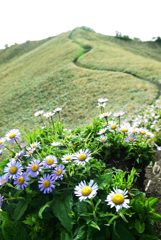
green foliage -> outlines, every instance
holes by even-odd
[[[152,159],[154,151],[152,145],[152,140],[148,139],[146,135],[137,135],[136,141],[129,143],[126,139],[126,135],[120,130],[121,118],[117,118],[115,122],[118,127],[116,130],[109,130],[110,122],[106,118],[96,119],[88,126],[83,129],[78,128],[69,132],[62,123],[58,120],[54,122],[49,118],[49,123],[47,128],[38,128],[30,133],[24,133],[27,146],[23,148],[23,153],[17,157],[22,165],[23,171],[27,173],[27,168],[34,159],[39,159],[41,163],[48,156],[54,156],[57,160],[57,166],[64,165],[66,171],[61,179],[54,179],[54,187],[48,194],[44,194],[41,190],[38,182],[46,174],[51,175],[56,166],[49,168],[43,167],[36,177],[29,176],[29,182],[24,190],[16,188],[15,179],[10,179],[5,183],[0,186],[1,194],[5,198],[1,200],[2,210],[0,213],[0,233],[4,239],[13,239],[36,240],[34,239],[48,240],[52,239],[59,240],[94,240],[103,240],[110,239],[114,240],[129,239],[145,239],[145,237],[153,239],[158,239],[157,235],[153,227],[155,222],[161,220],[161,216],[154,212],[158,199],[154,198],[148,198],[141,192],[141,188],[137,189],[139,178],[137,178],[138,172],[141,174]],[[92,179],[97,186],[97,190],[91,198],[80,190],[81,197],[85,197],[81,202],[76,193],[78,187],[85,182],[87,187]],[[15,153],[22,149],[20,144],[15,142],[15,146],[10,157],[0,164],[1,174],[3,176],[5,167],[15,158]],[[123,208],[119,203],[115,203],[112,197],[108,205],[107,202],[111,195],[116,196],[119,192],[123,197]],[[100,140],[102,136],[99,132],[106,127],[103,137],[107,137],[108,147]],[[66,162],[62,160],[67,153],[72,156],[71,161]],[[33,156],[27,155],[28,149],[32,149],[34,143]],[[84,153],[89,160],[80,160],[77,155],[84,157]],[[9,149],[10,145],[4,145]],[[128,204],[124,204],[126,198]],[[58,145],[51,145],[56,142]],[[18,180],[20,176],[15,177]],[[113,206],[109,205],[113,202]],[[21,188],[21,181],[19,185]]]

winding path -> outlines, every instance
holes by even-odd
[[[91,70],[104,71],[111,71],[115,72],[128,74],[142,80],[149,82],[154,85],[157,86],[158,90],[158,94],[156,98],[157,99],[158,99],[160,95],[161,97],[161,84],[160,84],[148,79],[146,79],[135,74],[133,74],[129,72],[125,71],[125,72],[112,69],[103,69],[91,68],[86,65],[79,62],[78,61],[78,60],[83,54],[81,56],[77,57],[73,60],[73,63],[78,67],[87,69]],[[84,45],[81,43],[77,41],[72,38],[72,35],[75,30],[76,29],[72,30],[69,36],[69,40],[70,38],[74,43],[78,44],[81,48],[83,48],[85,52],[83,53],[85,54],[91,50],[92,50],[92,47],[89,45]]]

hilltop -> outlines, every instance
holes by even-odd
[[[34,116],[35,112],[42,109],[46,112],[52,111],[57,107],[62,107],[62,121],[70,128],[81,127],[89,124],[92,119],[99,116],[100,111],[96,106],[98,97],[107,97],[109,100],[106,110],[116,111],[123,110],[127,112],[127,115],[131,116],[145,110],[148,105],[153,103],[160,93],[158,88],[154,83],[161,84],[161,44],[157,42],[142,42],[131,40],[126,40],[110,36],[103,35],[82,27],[61,34],[57,36],[36,42],[30,41],[24,44],[18,44],[9,48],[0,51],[0,80],[1,84],[0,93],[0,107],[1,111],[0,126],[0,137],[13,128],[23,128],[29,131],[33,129],[38,123]],[[151,82],[146,81],[142,79],[150,80]]]

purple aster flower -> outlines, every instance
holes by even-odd
[[[24,153],[24,150],[23,150],[19,151],[19,152],[15,154],[14,159],[16,159],[16,160],[20,158]]]
[[[30,149],[32,148],[27,148],[27,151],[25,156],[28,158],[28,157],[32,156],[35,150],[35,148]]]
[[[1,207],[2,203],[4,200],[3,201],[4,196],[3,195],[2,197],[0,193],[0,205]]]
[[[33,177],[37,177],[40,171],[42,171],[42,167],[40,165],[40,160],[34,160],[30,163],[29,164],[27,168],[27,172],[29,176],[30,175]]]
[[[63,176],[66,170],[65,171],[65,166],[61,164],[55,168],[52,172],[52,176],[55,181],[58,179],[62,180],[63,178]]]
[[[52,192],[52,188],[55,188],[55,185],[53,185],[55,181],[52,177],[52,176],[48,174],[49,175],[44,174],[46,175],[43,175],[43,178],[42,176],[38,182],[40,184],[38,185],[40,189],[41,192],[42,190],[44,194]]]
[[[41,165],[46,168],[48,169],[51,168],[55,167],[57,163],[57,158],[54,156],[50,155],[48,156],[44,159],[40,165]]]
[[[8,177],[5,173],[5,175],[2,175],[0,178],[0,186],[6,184],[4,183],[8,182]]]
[[[14,178],[18,176],[17,175],[21,174],[22,170],[23,170],[22,167],[21,163],[17,162],[13,157],[11,160],[4,169],[4,172],[10,180],[11,178],[16,179]]]
[[[28,182],[30,179],[27,174],[28,173],[22,173],[22,174],[17,176],[14,182],[14,186],[15,184],[16,188],[21,189],[21,187],[23,191],[25,186],[26,187],[28,184]]]

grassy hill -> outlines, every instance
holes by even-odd
[[[17,45],[0,51],[0,137],[3,137],[6,132],[13,128],[23,128],[29,131],[39,124],[34,116],[35,112],[42,109],[46,112],[52,111],[57,107],[62,107],[62,121],[70,128],[72,128],[84,126],[100,114],[100,110],[96,107],[98,97],[107,97],[109,100],[106,110],[116,111],[123,110],[127,112],[127,115],[134,115],[143,110],[158,97],[158,89],[156,85],[133,76],[133,74],[161,84],[161,44],[154,42],[141,42],[130,40],[125,40],[96,33],[87,29],[81,28],[77,28],[72,31],[63,33],[56,37],[37,42],[29,42],[21,45]]]

